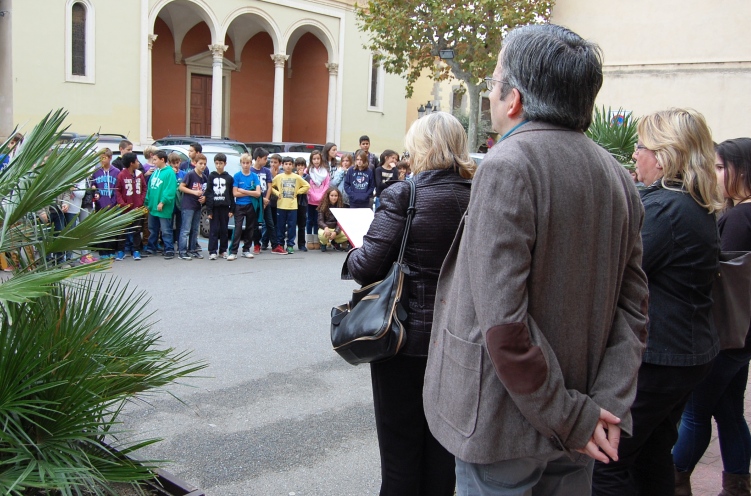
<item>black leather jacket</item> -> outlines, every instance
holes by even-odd
[[[649,294],[649,315],[647,348],[643,356],[644,363],[673,366],[691,366],[709,363],[719,352],[718,336],[710,324],[711,290],[719,262],[719,240],[715,217],[697,203],[687,192],[665,189],[659,182],[641,191],[645,213],[642,234],[644,248],[642,266],[648,278]]]
[[[417,174],[414,179],[416,188],[415,211],[403,260],[411,270],[406,282],[406,295],[408,299],[407,341],[401,353],[413,356],[427,356],[433,317],[434,302],[439,272],[453,240],[461,219],[469,203],[471,183],[452,170],[429,170]],[[350,252],[345,263],[345,268],[358,283],[365,285],[381,280],[387,273],[398,256],[406,221],[406,213],[409,203],[410,187],[405,181],[398,181],[389,185],[381,194],[381,204],[378,210],[361,247]]]

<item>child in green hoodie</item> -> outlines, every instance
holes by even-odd
[[[152,173],[148,183],[144,205],[149,210],[148,221],[150,234],[144,254],[155,254],[158,237],[160,230],[164,247],[164,259],[174,259],[174,252],[172,220],[175,197],[177,189],[175,171],[167,165],[167,153],[161,149],[155,153],[154,162],[156,170]]]

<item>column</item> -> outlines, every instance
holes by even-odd
[[[13,84],[12,61],[12,0],[0,0],[0,142],[4,141],[11,133],[13,129]]]
[[[153,143],[154,140],[153,135],[152,121],[153,113],[153,102],[152,98],[153,88],[153,64],[152,59],[153,45],[159,35],[151,34],[148,37],[148,87],[147,92],[148,96],[147,101],[148,101],[147,118],[147,135],[146,139],[148,143]]]
[[[269,56],[274,62],[275,68],[274,91],[272,137],[272,141],[278,142],[282,141],[284,102],[284,66],[289,56],[284,54],[273,54]]]
[[[327,63],[326,66],[329,72],[329,80],[328,93],[326,139],[327,142],[335,142],[335,127],[336,105],[336,91],[337,87],[338,63]]]
[[[222,137],[223,101],[223,54],[228,49],[228,45],[218,44],[208,45],[212,55],[212,98],[211,121],[211,134],[212,138],[218,138]]]
[[[148,123],[150,86],[149,86],[151,67],[151,55],[148,38],[149,31],[148,24],[148,0],[141,0],[140,23],[140,67],[139,90],[139,131],[138,142],[145,145],[149,131]]]

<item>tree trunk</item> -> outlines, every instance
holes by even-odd
[[[467,92],[469,96],[468,129],[468,146],[470,152],[476,152],[478,149],[478,124],[480,116],[480,104],[479,106],[481,88],[480,85],[474,84],[470,81],[465,81],[467,88]]]

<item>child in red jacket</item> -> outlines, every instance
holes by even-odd
[[[143,207],[146,193],[146,181],[143,173],[138,169],[140,164],[135,153],[125,153],[122,157],[123,168],[118,175],[115,187],[115,193],[117,204],[125,211],[135,208]],[[144,220],[140,217],[127,228],[125,237],[117,241],[117,251],[115,257],[115,261],[122,261],[125,256],[125,245],[131,246],[134,260],[141,260],[142,239],[141,232]]]

